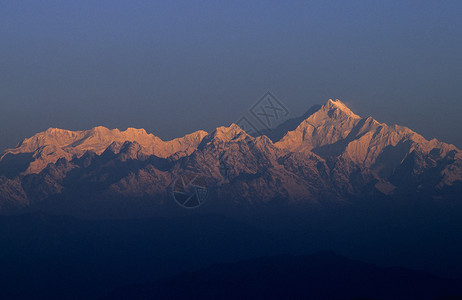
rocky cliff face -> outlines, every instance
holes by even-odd
[[[276,205],[291,206],[319,206],[335,203],[352,203],[356,198],[376,195],[387,197],[398,195],[422,195],[439,199],[448,195],[456,197],[462,193],[462,152],[454,146],[434,140],[428,141],[420,135],[405,127],[380,123],[371,118],[362,118],[355,114],[339,100],[330,100],[324,105],[311,110],[309,115],[293,130],[286,132],[281,139],[274,143],[266,136],[253,137],[234,124],[228,127],[220,127],[210,133],[199,131],[171,141],[164,141],[142,129],[112,130],[102,127],[76,132],[58,129],[51,129],[24,140],[17,148],[4,151],[0,161],[0,208],[29,207],[43,202],[78,201],[82,199],[94,199],[88,202],[105,200],[110,205],[112,198],[127,202],[128,208],[135,199],[149,199],[151,204],[162,205],[168,200],[169,185],[184,172],[199,174],[205,178],[212,196],[222,205],[241,206]]]

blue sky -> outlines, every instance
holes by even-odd
[[[462,100],[462,20],[462,2],[458,1],[229,1],[0,1],[0,150],[11,147],[24,138],[51,127],[78,130],[100,125],[112,128],[142,127],[164,139],[174,138],[199,129],[210,130],[237,120],[268,90],[283,102],[293,117],[301,114],[315,104],[323,103],[330,98],[339,98],[360,116],[372,116],[381,122],[405,125],[429,138],[436,138],[462,147]]]

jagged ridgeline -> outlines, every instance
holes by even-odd
[[[406,127],[380,123],[370,117],[363,118],[355,114],[339,100],[329,100],[324,105],[313,107],[301,118],[290,120],[265,135],[255,137],[248,134],[235,124],[228,127],[219,127],[210,133],[200,131],[169,141],[164,141],[143,129],[111,130],[101,126],[80,132],[51,128],[26,139],[13,149],[6,150],[0,158],[0,212],[35,207],[85,207],[87,211],[95,207],[121,207],[124,213],[136,208],[140,211],[160,211],[173,203],[169,196],[169,188],[174,180],[187,172],[200,174],[207,183],[209,201],[199,209],[266,207],[321,207],[350,204],[370,198],[420,197],[436,201],[457,199],[462,193],[462,152],[454,146],[434,139],[428,140]],[[224,164],[227,172],[221,171]]]

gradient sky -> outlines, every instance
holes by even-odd
[[[122,129],[129,127],[143,128],[164,139],[174,138],[199,129],[210,131],[221,125],[227,125],[248,113],[248,109],[267,91],[273,92],[285,105],[294,117],[330,98],[339,98],[358,114],[365,117],[372,116],[381,122],[405,125],[429,138],[436,138],[462,147],[462,17],[462,1],[374,1],[161,1],[62,1],[19,1],[0,1],[0,150],[14,146],[22,139],[51,127],[70,129],[88,129],[97,125]]]

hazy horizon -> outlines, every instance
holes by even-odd
[[[430,1],[351,1],[347,3],[331,1],[290,2],[286,3],[257,1],[250,3],[242,1],[224,4],[207,1],[196,4],[181,1],[128,3],[123,1],[81,2],[77,3],[61,2],[5,1],[0,12],[0,35],[3,45],[0,49],[1,82],[0,95],[2,106],[0,113],[0,151],[14,146],[23,139],[51,127],[82,131],[99,125],[111,128],[142,128],[166,140],[201,129],[207,131],[237,121],[267,90],[275,94],[290,111],[290,117],[299,116],[313,105],[322,104],[330,98],[343,100],[355,113],[363,117],[371,116],[381,122],[406,126],[429,139],[435,138],[462,148],[460,115],[462,111],[461,63],[462,23],[459,16],[462,6],[459,1],[448,1],[443,4]]]
[[[172,140],[197,131],[204,130],[208,133],[212,132],[216,128],[223,126],[227,127],[233,123],[236,124],[239,119],[237,117],[235,120],[230,122],[226,124],[218,124],[208,130],[202,128],[192,129],[191,128],[183,134],[178,136],[169,136],[166,138],[154,131],[149,131],[148,129],[140,127],[136,127],[136,125],[129,125],[126,127],[110,127],[99,124],[97,124],[87,128],[75,128],[53,127],[51,126],[42,130],[33,133],[29,136],[25,136],[21,138],[18,142],[11,146],[5,146],[2,148],[0,148],[0,152],[9,149],[13,148],[20,144],[23,140],[29,138],[35,134],[46,130],[50,128],[57,128],[67,130],[76,131],[80,131],[89,130],[95,127],[101,126],[110,129],[118,129],[123,132],[129,128],[145,129],[148,134],[153,134],[158,137],[165,141]],[[435,138],[443,142],[450,144],[454,144],[456,147],[461,148],[462,144],[458,143],[452,143],[442,140],[437,136],[426,136],[421,132],[416,132],[422,135],[429,140]],[[289,119],[294,119],[302,116],[306,113],[301,113],[297,115],[290,115],[289,111],[289,115],[285,117],[280,119],[279,123]],[[260,124],[257,119],[251,119],[251,124],[255,126],[260,130],[266,128]],[[242,117],[249,118],[250,115],[248,110],[243,112]],[[316,104],[309,108],[315,108],[321,105],[323,105],[326,103],[319,103],[321,104]],[[390,123],[377,120],[381,123],[385,123],[388,125],[395,125],[394,123]],[[364,116],[361,115],[362,118],[366,118],[370,116],[374,118],[372,115]],[[278,123],[276,123],[270,128],[276,128]],[[398,125],[404,126],[401,124],[395,124]],[[309,111],[307,108],[307,112]],[[352,112],[356,113],[355,111]],[[412,128],[409,129],[413,130]]]

